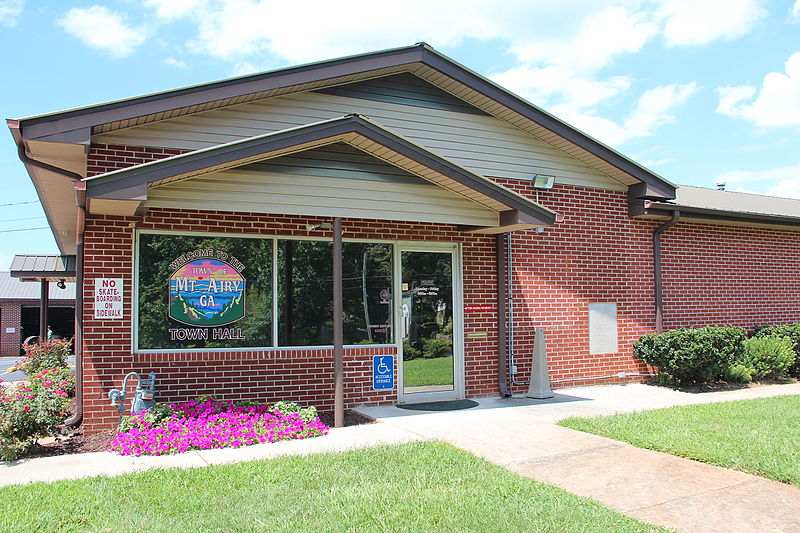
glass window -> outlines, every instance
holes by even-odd
[[[391,304],[392,276],[392,245],[379,243],[358,243],[348,242],[343,244],[343,309],[344,313],[343,330],[344,344],[388,344],[393,342]]]
[[[272,239],[263,239],[152,234],[139,234],[138,323],[138,349],[218,348],[264,347],[272,344]]]
[[[278,286],[279,346],[323,346],[332,344],[332,243],[323,241],[285,240],[278,240]]]
[[[141,233],[139,237],[138,320],[138,349],[169,349],[234,348],[284,346],[330,346],[333,342],[332,242],[326,241],[173,235]],[[392,244],[345,242],[343,246],[343,323],[344,345],[392,343],[394,338],[392,319]],[[272,343],[273,298],[277,298],[277,343]],[[276,288],[272,285],[273,242],[277,243]]]

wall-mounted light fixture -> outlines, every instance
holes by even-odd
[[[328,229],[326,230],[332,229],[332,224],[327,222],[325,223],[307,224],[306,227],[307,231],[309,231],[321,229]]]
[[[533,178],[533,187],[537,189],[551,189],[554,185],[555,180],[555,176],[538,174],[535,174]]]

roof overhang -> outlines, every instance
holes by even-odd
[[[149,188],[176,181],[249,164],[338,142],[344,142],[390,164],[407,171],[498,213],[499,225],[489,227],[463,227],[467,231],[494,233],[552,225],[556,220],[556,213],[482,176],[475,174],[360,115],[350,115],[343,117],[279,131],[183,154],[84,179],[89,212],[98,212],[95,207],[99,204],[101,209],[108,208],[111,202],[129,206],[124,208],[131,213],[139,212],[147,199]]]
[[[74,229],[78,216],[78,206],[68,205],[72,194],[70,188],[71,172],[86,176],[86,154],[92,135],[277,96],[325,88],[403,72],[409,72],[540,139],[629,187],[629,197],[647,200],[668,200],[675,197],[675,186],[663,178],[482,76],[437,52],[424,43],[411,46],[352,56],[193,86],[95,105],[9,121],[15,140],[30,160],[23,159],[35,185],[62,253],[74,253]],[[50,169],[31,162],[50,164]]]
[[[14,278],[18,278],[24,281],[74,282],[76,277],[76,256],[72,255],[16,255],[13,260],[10,270],[10,276]]]
[[[680,212],[682,222],[689,222],[730,225],[764,228],[800,230],[800,217],[789,216],[716,209],[662,202],[643,201],[641,202],[629,203],[629,215],[635,218],[646,219],[660,219],[671,218],[674,212]]]

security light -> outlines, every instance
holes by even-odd
[[[537,189],[551,189],[554,185],[555,177],[547,175],[536,174],[533,179],[533,187]]]

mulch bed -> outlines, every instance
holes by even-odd
[[[112,430],[87,435],[79,428],[73,432],[60,437],[54,442],[48,442],[44,444],[38,444],[29,451],[22,459],[72,454],[108,451],[110,447],[110,443],[116,432]],[[373,423],[372,419],[350,410],[346,410],[344,420],[345,426],[352,426]],[[321,421],[332,428],[334,421],[333,413],[320,414]]]

